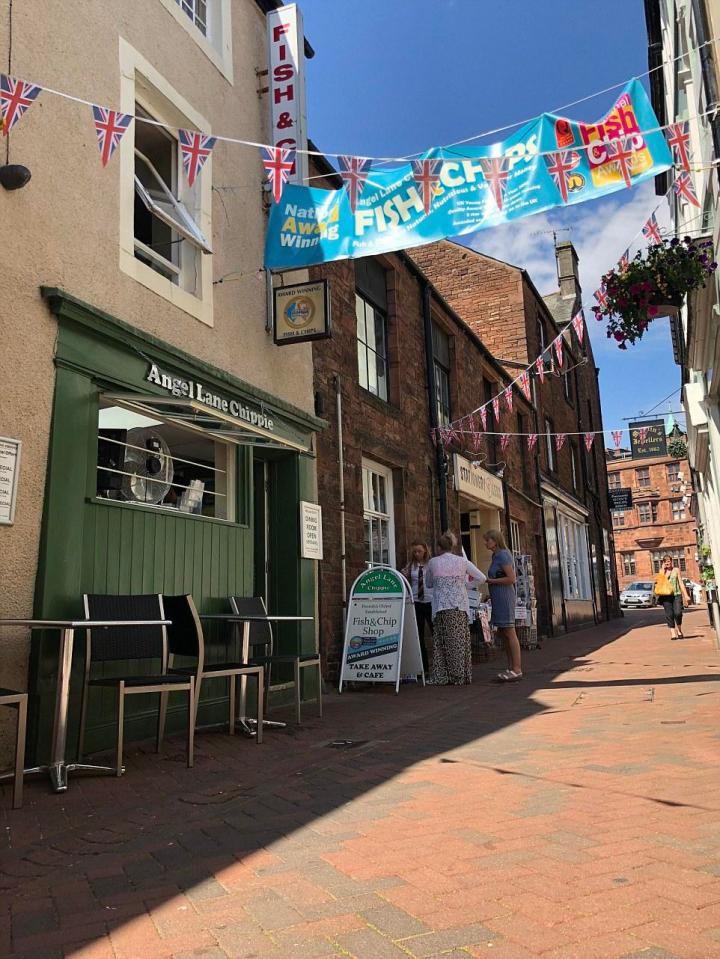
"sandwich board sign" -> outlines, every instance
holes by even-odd
[[[347,615],[339,691],[345,682],[371,682],[394,683],[398,692],[402,675],[420,675],[424,677],[417,625],[410,585],[402,575],[390,567],[379,566],[368,569],[356,579],[350,591],[349,607]]]

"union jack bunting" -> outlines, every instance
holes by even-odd
[[[601,309],[605,309],[608,302],[608,297],[603,284],[599,289],[595,291],[593,295]]]
[[[672,149],[673,156],[684,171],[689,171],[689,151],[688,146],[690,139],[688,120],[680,123],[670,124],[666,131],[666,137],[668,145]]]
[[[480,452],[482,446],[483,438],[483,434],[477,432],[472,435],[472,448],[475,453]]]
[[[629,247],[622,255],[618,263],[619,272],[624,273],[628,269],[629,265]]]
[[[340,168],[339,172],[347,192],[352,212],[355,213],[359,196],[362,193],[372,165],[372,160],[358,157],[345,155],[338,157]]]
[[[122,137],[129,127],[133,117],[98,105],[93,105],[92,109],[102,166],[106,167]]]
[[[492,397],[492,406],[496,425],[500,420],[500,399],[499,395]]]
[[[528,434],[526,438],[527,440],[527,447],[530,452],[534,451],[536,447],[538,439],[538,434]]]
[[[580,154],[575,151],[560,152],[554,153],[544,156],[548,172],[552,177],[560,193],[563,203],[567,203],[569,194],[568,187],[568,179],[567,174],[576,168],[580,162]]]
[[[619,449],[622,438],[622,430],[615,430],[611,432],[612,437],[616,449]]]
[[[545,370],[544,359],[542,355],[536,358],[535,365],[536,373],[540,380],[541,384],[544,383]]]
[[[179,129],[179,139],[183,164],[188,180],[188,185],[192,187],[198,174],[202,169],[210,155],[217,141],[215,137],[205,135],[196,131],[191,131]]]
[[[531,399],[531,392],[529,371],[525,370],[520,375],[518,378],[518,384],[523,394],[529,402]]]
[[[589,453],[593,445],[595,437],[594,433],[590,432],[584,434],[584,440],[586,449]]]
[[[565,443],[567,437],[567,433],[556,433],[555,436],[555,449],[558,453],[563,447]]]
[[[690,174],[686,172],[682,172],[675,180],[673,184],[673,189],[676,195],[681,196],[695,206],[700,207],[700,203]]]
[[[487,430],[487,411],[486,407],[483,407],[478,410],[483,430]]]
[[[495,158],[484,158],[479,161],[481,165],[484,177],[494,197],[498,210],[503,210],[505,193],[507,188],[507,182],[509,174],[508,163],[506,159],[502,157]]]
[[[3,135],[7,135],[36,99],[42,90],[40,86],[0,73],[0,111],[2,115],[2,129]]]
[[[645,442],[649,431],[647,427],[642,427],[638,429],[639,439],[641,443]]]
[[[658,244],[662,243],[662,239],[659,227],[655,213],[654,212],[646,222],[642,229],[643,236],[652,244]]]
[[[509,412],[512,412],[513,404],[513,397],[512,384],[503,390],[503,395]]]
[[[288,180],[294,168],[294,157],[295,151],[287,148],[271,146],[272,147],[262,147],[261,153],[264,166],[268,174],[268,178],[272,186],[272,193],[274,202],[279,203],[282,195],[284,185]]]
[[[505,452],[510,444],[511,438],[511,434],[502,434],[500,442],[501,451]]]
[[[559,368],[563,367],[564,358],[563,341],[562,336],[558,336],[553,342],[555,352]]]
[[[571,322],[573,328],[576,334],[579,344],[582,344],[584,336],[584,319],[582,313],[577,313],[573,318]]]
[[[632,179],[630,167],[630,162],[634,155],[633,142],[632,138],[628,137],[607,145],[607,152],[608,160],[617,166],[624,180],[625,184],[628,188],[632,186]]]
[[[440,159],[423,159],[412,161],[413,175],[416,182],[420,187],[422,191],[424,211],[427,216],[430,213],[434,192],[440,180],[440,174],[443,161]]]

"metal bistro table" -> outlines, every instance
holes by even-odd
[[[252,622],[314,622],[314,616],[255,615],[249,614],[244,615],[232,613],[224,614],[201,614],[200,618],[204,620],[225,622],[233,625],[233,631],[235,635],[239,624],[243,625],[241,644],[241,656],[243,663],[248,661],[250,650],[250,627]],[[239,726],[249,735],[255,735],[256,720],[246,716],[246,677],[242,676],[241,681]],[[263,719],[263,726],[274,728],[285,728],[287,723]]]
[[[116,775],[116,768],[80,762],[68,763],[66,757],[67,726],[74,634],[76,629],[121,627],[158,626],[172,625],[170,620],[127,620],[117,621],[95,620],[76,620],[0,619],[0,627],[11,626],[23,626],[33,630],[49,630],[56,629],[60,631],[59,662],[55,704],[55,711],[50,764],[24,769],[25,774],[48,773],[54,792],[65,792],[68,787],[68,773],[76,771],[103,773]],[[10,778],[3,775],[0,780]]]

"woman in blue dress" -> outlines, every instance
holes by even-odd
[[[487,576],[487,584],[489,589],[492,608],[491,621],[503,638],[509,668],[498,675],[498,680],[505,683],[519,681],[522,677],[521,652],[519,641],[515,628],[515,616],[516,596],[515,587],[516,577],[513,559],[501,532],[495,529],[489,529],[483,536],[486,546],[493,553]]]

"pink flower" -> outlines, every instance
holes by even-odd
[[[618,330],[616,331],[615,331],[613,335],[615,339],[619,342],[620,342],[624,341],[625,337],[625,335],[622,331]]]
[[[657,315],[658,311],[658,307],[654,306],[655,305],[652,305],[648,306],[648,312],[651,317],[653,317]]]

